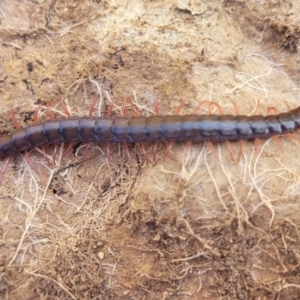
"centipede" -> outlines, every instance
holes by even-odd
[[[9,135],[5,136],[0,139],[0,158],[4,159],[22,152],[46,145],[52,145],[66,143],[88,143],[92,142],[99,143],[133,143],[156,142],[166,142],[170,141],[177,142],[193,141],[198,142],[221,142],[228,141],[249,140],[258,138],[264,139],[293,132],[300,128],[300,107],[287,112],[274,115],[253,115],[249,116],[243,115],[204,115],[199,114],[183,115],[155,115],[147,117],[140,116],[126,117],[95,117],[91,116],[77,117],[71,117],[63,119],[52,119],[31,125],[25,128],[19,129]]]

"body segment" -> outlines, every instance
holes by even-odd
[[[275,135],[283,134],[294,131],[300,127],[300,107],[287,113],[283,113],[276,115],[263,116],[257,115],[253,116],[215,115],[179,115],[140,117],[74,117],[66,119],[56,119],[34,124],[26,128],[17,130],[10,136],[5,136],[0,139],[0,158],[4,158],[37,147],[48,144],[91,142],[122,143],[177,141],[195,141],[199,142],[212,141],[225,141],[242,140],[258,138],[268,138]]]

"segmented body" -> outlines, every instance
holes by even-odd
[[[9,136],[2,137],[0,140],[0,158],[4,158],[18,153],[27,150],[44,145],[50,144],[71,143],[83,142],[128,143],[146,142],[181,141],[225,141],[242,140],[258,138],[268,138],[275,135],[279,135],[294,131],[300,127],[300,106],[298,108],[286,113],[265,116],[257,115],[252,116],[236,115],[182,115],[139,117],[74,117],[66,119],[56,119],[50,120],[40,123],[36,123],[26,128],[15,131]]]

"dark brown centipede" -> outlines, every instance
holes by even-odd
[[[272,136],[279,135],[294,131],[300,128],[300,107],[285,113],[265,116],[259,115],[250,116],[240,115],[182,115],[139,117],[74,117],[66,119],[53,119],[40,123],[36,123],[26,128],[17,130],[9,136],[2,137],[0,140],[0,158],[5,158],[18,153],[44,145],[50,144],[73,143],[81,142],[85,143],[90,142],[121,143],[153,142],[174,141],[178,142],[185,141],[227,141],[242,140],[258,138],[268,138]]]

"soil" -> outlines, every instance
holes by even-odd
[[[39,148],[29,153],[30,160],[23,154],[11,158],[0,188],[0,299],[257,299],[300,299],[300,293],[300,218],[300,175],[299,138],[297,134],[275,139],[245,142],[239,158],[240,143],[175,145],[167,151],[168,145],[157,145],[156,155],[152,155],[155,145],[111,145],[108,156],[107,145],[89,145],[90,151],[84,155],[87,145],[72,145],[68,153],[64,154],[66,148],[47,146],[45,155]],[[300,5],[297,0],[277,1],[195,1],[170,0],[166,1],[115,0],[63,1],[51,0],[22,2],[3,0],[0,4],[0,133],[5,136],[15,129],[10,115],[12,108],[19,126],[28,126],[34,122],[36,109],[41,122],[51,117],[50,106],[54,117],[66,116],[66,107],[74,116],[87,115],[94,99],[94,114],[104,116],[111,108],[113,115],[136,114],[129,101],[144,115],[153,115],[158,101],[160,114],[175,114],[178,106],[182,106],[179,114],[188,114],[203,101],[199,113],[232,114],[264,114],[282,112],[299,106],[300,33],[299,18]]]

